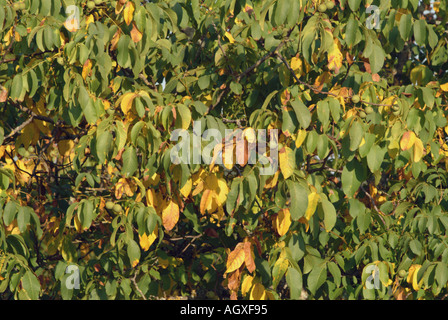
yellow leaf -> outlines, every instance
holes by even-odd
[[[404,133],[400,141],[400,146],[403,151],[410,149],[414,144],[416,139],[416,137],[415,133],[411,131],[408,131]]]
[[[440,89],[445,92],[448,92],[448,81],[447,83],[440,85]]]
[[[93,15],[89,15],[86,19],[86,27],[88,27],[90,23],[93,23],[94,21],[94,17]]]
[[[229,273],[234,271],[241,267],[245,260],[245,256],[244,245],[243,243],[239,243],[231,253],[229,254],[226,265],[226,273]]]
[[[235,41],[233,37],[230,32],[226,31],[225,34],[226,37],[228,38],[229,42],[233,44]]]
[[[265,300],[266,298],[266,292],[264,286],[260,283],[256,283],[253,287],[250,294],[250,300]]]
[[[279,157],[280,169],[285,179],[289,178],[293,173],[294,172],[295,164],[295,158],[294,151],[288,147],[283,148],[285,149],[279,151]]]
[[[305,139],[307,134],[306,130],[300,129],[298,132],[297,137],[295,141],[296,148],[299,148],[301,146]]]
[[[290,210],[288,209],[283,209],[278,212],[276,219],[276,228],[279,235],[282,236],[286,234],[290,227],[291,223]]]
[[[168,231],[172,230],[177,223],[179,219],[179,207],[177,203],[172,200],[170,200],[165,207],[162,212],[162,219],[163,225],[167,231]]]
[[[308,206],[305,215],[305,217],[309,222],[317,207],[318,202],[320,198],[320,196],[315,192],[311,192],[308,196]]]
[[[407,281],[410,284],[412,284],[414,290],[418,291],[423,281],[423,277],[420,282],[417,281],[417,277],[418,273],[419,270],[422,266],[418,264],[414,264],[413,266],[412,264],[408,272]]]
[[[333,44],[328,52],[328,69],[333,70],[337,73],[339,73],[339,70],[342,66],[343,56],[338,46],[338,40],[334,38],[334,42]]]
[[[139,240],[140,246],[144,251],[148,251],[150,247],[157,237],[158,231],[156,226],[152,233],[150,235],[146,235],[146,233],[141,236],[139,236]]]
[[[297,57],[293,57],[290,64],[291,68],[294,72],[297,78],[301,78],[300,77],[302,74],[303,64],[301,59]]]
[[[138,30],[135,23],[133,23],[133,28],[130,33],[132,40],[136,43],[140,41],[141,41],[142,37],[142,33]]]
[[[180,193],[186,198],[188,197],[192,189],[192,181],[190,177],[182,188],[180,188]]]
[[[414,162],[419,162],[422,158],[424,154],[424,149],[422,141],[418,138],[416,138],[414,143],[413,154],[414,158]]]
[[[242,282],[241,288],[241,292],[243,296],[244,297],[250,290],[253,284],[254,277],[250,276],[251,275],[246,275],[243,281]]]
[[[130,111],[132,107],[133,101],[135,99],[136,95],[135,93],[128,93],[124,94],[121,100],[121,108],[123,112],[125,115]]]
[[[83,229],[82,226],[82,225],[78,217],[78,215],[75,215],[74,220],[75,228],[78,233],[81,233]]]
[[[205,189],[202,195],[201,201],[200,204],[200,212],[201,214],[205,214],[207,212],[211,213],[217,208],[216,204],[214,209],[214,199],[216,195],[216,192],[210,189]]]
[[[123,12],[124,19],[127,25],[131,25],[130,24],[133,19],[133,15],[135,10],[135,5],[132,1],[128,1],[126,5]]]
[[[219,206],[222,206],[226,201],[229,190],[226,181],[223,179],[218,179],[217,188],[218,186],[217,190],[215,190],[217,193],[217,199],[216,199]]]

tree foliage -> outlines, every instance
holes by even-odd
[[[290,299],[437,299],[446,297],[448,276],[447,107],[448,87],[447,0],[350,0],[346,1],[292,0],[180,0],[154,1],[0,0],[0,288],[0,297],[7,299],[147,299],[177,296],[205,298]],[[278,170],[271,175],[261,175],[262,163],[249,163],[246,154],[240,164],[172,163],[170,153],[178,143],[170,138],[177,128],[193,133],[193,124],[200,124],[199,136],[207,129],[218,129],[224,138],[226,129],[278,129]],[[79,267],[80,289],[65,285],[72,275],[66,272],[68,266]],[[200,148],[205,149],[209,142],[203,138]],[[249,145],[250,135],[242,138]]]

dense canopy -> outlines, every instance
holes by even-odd
[[[155,299],[178,297],[216,299],[446,299],[448,275],[447,111],[448,81],[447,1],[407,0],[176,0],[156,1],[0,0],[0,299]],[[172,154],[182,142],[189,152],[203,155],[201,161],[173,161]],[[235,155],[233,163],[218,161],[228,155]],[[184,134],[181,139],[173,139],[174,132]],[[249,155],[257,149],[255,162]],[[262,171],[268,164],[273,172]]]

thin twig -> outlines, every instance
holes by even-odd
[[[133,283],[136,289],[145,301],[146,300],[148,299],[146,297],[139,287],[136,281],[136,278],[139,272],[136,272],[133,278],[131,278],[131,280]]]

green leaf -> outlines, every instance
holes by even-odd
[[[440,288],[441,287],[445,287],[447,283],[448,279],[448,266],[443,262],[438,262],[436,268],[435,274],[436,280]]]
[[[305,188],[299,183],[291,180],[287,180],[286,182],[291,197],[290,210],[291,218],[295,221],[299,220],[300,218],[304,216],[308,205],[308,194]]]
[[[122,174],[128,177],[133,176],[136,171],[137,171],[138,167],[138,160],[136,151],[134,147],[130,146],[129,146],[123,154],[122,156],[123,160]]]
[[[409,245],[410,248],[413,253],[418,256],[422,253],[422,248],[423,250],[422,244],[417,240],[412,240]]]
[[[20,74],[16,74],[18,75],[15,75],[12,81],[10,93],[10,97],[14,100],[16,100],[20,97],[22,90],[23,86],[23,82],[22,75]]]
[[[350,8],[353,12],[357,12],[360,6],[361,2],[361,0],[348,0],[348,3]]]
[[[285,23],[285,21],[289,13],[290,5],[289,1],[287,0],[277,0],[277,1],[274,7],[273,19],[275,23],[275,26],[279,26]]]
[[[372,51],[369,56],[369,60],[372,74],[378,73],[382,68],[383,67],[386,56],[384,51],[383,48],[375,44],[372,47]]]
[[[96,141],[96,146],[97,156],[101,164],[105,163],[106,159],[108,159],[112,148],[113,138],[113,137],[112,133],[108,130],[106,130],[98,135]]]
[[[370,150],[367,156],[367,163],[371,171],[374,172],[378,171],[381,167],[382,162],[383,164],[384,159],[385,151],[377,145],[374,145]]]
[[[95,215],[94,214],[94,206],[92,200],[84,200],[78,208],[78,218],[82,225],[83,229],[89,229],[91,225]]]
[[[327,264],[329,270],[333,277],[334,283],[337,285],[335,286],[340,286],[342,278],[340,269],[335,262],[331,261]]]
[[[401,36],[403,40],[408,40],[409,36],[412,29],[412,15],[410,14],[403,14],[400,19],[399,28],[400,36]]]
[[[351,16],[347,23],[345,31],[345,40],[346,44],[350,47],[354,45],[356,40],[356,36],[358,29],[358,23],[356,19],[355,19]]]
[[[336,223],[337,217],[337,215],[336,210],[331,202],[326,199],[326,197],[321,196],[320,200],[321,200],[320,204],[321,204],[324,214],[324,225],[327,232],[331,230],[332,230]]]
[[[23,233],[25,232],[30,221],[30,218],[29,207],[20,207],[17,214],[17,224],[21,233]]]
[[[5,226],[9,226],[15,218],[17,211],[17,204],[13,201],[9,201],[6,205],[3,211],[3,219]]]
[[[359,188],[361,184],[366,178],[366,172],[365,168],[358,160],[354,159],[346,165],[343,169],[341,177],[342,185],[343,192],[349,197],[353,197],[356,192]]]
[[[290,266],[287,271],[286,274],[286,281],[290,289],[290,299],[293,300],[298,300],[301,296],[303,284],[302,281],[302,275],[301,271]]]
[[[297,99],[295,99],[290,101],[292,107],[296,115],[296,116],[302,127],[304,129],[308,128],[311,122],[311,114],[309,110],[303,103],[303,102]]]
[[[29,270],[24,274],[24,275],[21,280],[22,287],[25,291],[30,300],[38,300],[39,298],[40,290],[41,288],[40,283],[37,277]]]
[[[349,132],[350,142],[350,150],[353,151],[357,150],[361,142],[364,135],[364,131],[363,127],[359,121],[354,121],[354,122],[350,128]]]
[[[426,21],[424,20],[417,20],[416,22],[415,20],[413,27],[414,33],[414,37],[416,42],[419,46],[423,46],[426,44],[427,38],[427,28]]]
[[[317,265],[313,267],[313,268],[309,274],[307,280],[307,284],[309,291],[310,289],[311,294],[315,295],[317,290],[323,285],[327,278],[327,268],[326,264],[322,264],[324,265],[317,266]]]
[[[135,240],[130,239],[127,244],[127,252],[131,265],[133,265],[137,264],[140,260],[141,254],[139,245],[134,241]]]

